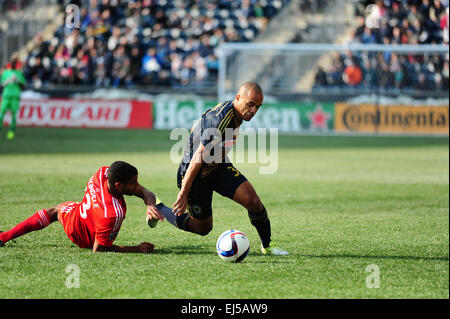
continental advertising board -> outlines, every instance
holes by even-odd
[[[344,103],[336,103],[335,108],[335,120],[334,127],[336,132],[355,133],[370,133],[393,134],[440,135],[449,135],[449,106],[423,106],[391,105],[378,106],[367,104],[361,104],[355,105]]]

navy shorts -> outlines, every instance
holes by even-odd
[[[225,197],[232,199],[238,187],[247,180],[245,176],[240,173],[231,163],[220,163],[211,173],[204,177],[202,177],[201,170],[195,179],[188,195],[188,211],[190,215],[196,219],[205,219],[212,216],[212,196],[214,191]],[[177,186],[181,188],[183,177],[180,172],[180,166],[177,176]]]

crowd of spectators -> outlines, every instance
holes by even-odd
[[[34,0],[0,0],[0,14],[4,14],[11,11],[18,11],[22,9],[31,3]]]
[[[29,84],[35,87],[41,87],[49,84],[92,85],[103,87],[166,86],[174,87],[181,86],[188,87],[192,86],[215,85],[218,71],[218,58],[216,49],[221,42],[241,42],[252,41],[274,15],[286,4],[288,0],[221,0],[215,1],[197,0],[79,0],[80,23],[79,28],[72,27],[62,24],[49,42],[40,40],[40,45],[30,53],[25,63],[24,73]]]
[[[322,88],[327,87],[369,89],[379,88],[409,90],[440,90],[449,91],[449,58],[448,51],[446,54],[400,53],[385,51],[383,52],[341,52],[335,53],[332,59],[332,66],[326,70],[320,68],[316,74],[315,83],[315,88]],[[420,1],[410,0],[395,1],[391,0],[383,1],[360,1],[356,12],[358,27],[353,31],[351,43],[370,44],[388,44],[392,45],[411,44],[448,44],[449,40],[449,22],[448,0],[424,0]],[[366,23],[368,14],[372,12],[373,8],[378,9],[377,24]],[[377,7],[369,7],[373,3]],[[367,8],[370,12],[366,12]]]

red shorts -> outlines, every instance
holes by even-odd
[[[61,223],[63,227],[66,234],[70,240],[78,246],[82,248],[91,248],[89,244],[84,239],[82,233],[79,228],[79,208],[82,203],[72,201],[68,201],[63,203],[58,206],[58,219]]]

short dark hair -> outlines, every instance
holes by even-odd
[[[117,182],[123,183],[127,183],[130,179],[138,174],[138,170],[133,166],[125,162],[121,161],[114,161],[110,166],[107,173],[107,177],[109,182],[113,184]]]

